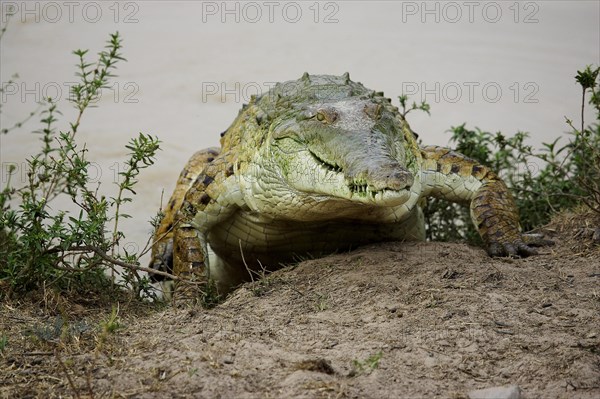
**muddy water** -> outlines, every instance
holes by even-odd
[[[126,142],[140,131],[160,137],[163,146],[154,167],[140,175],[137,201],[126,210],[134,217],[122,223],[132,250],[143,244],[150,233],[148,221],[158,208],[162,190],[168,196],[179,171],[188,156],[198,148],[217,145],[219,133],[225,129],[251,94],[269,89],[273,82],[298,78],[303,72],[340,74],[348,70],[352,78],[395,99],[403,91],[416,100],[426,99],[432,106],[432,117],[416,114],[409,120],[426,143],[447,144],[447,128],[465,122],[492,131],[530,131],[534,143],[547,142],[566,131],[564,115],[578,119],[580,92],[573,79],[576,70],[589,63],[600,63],[600,5],[597,1],[469,2],[401,2],[379,1],[319,2],[121,2],[2,2],[2,26],[11,7],[16,12],[1,43],[1,80],[6,83],[14,72],[21,77],[3,93],[1,123],[4,129],[23,118],[43,95],[58,98],[62,116],[59,127],[66,131],[76,113],[67,100],[69,87],[76,81],[72,49],[89,48],[92,54],[100,50],[109,33],[118,30],[124,39],[123,54],[129,61],[119,64],[114,84],[105,91],[96,108],[89,109],[82,122],[79,139],[87,143],[94,166],[92,177],[107,195],[114,195],[114,182],[123,166]],[[2,185],[6,182],[6,168],[9,163],[19,163],[37,148],[39,138],[29,132],[40,127],[37,116],[22,129],[1,137]]]

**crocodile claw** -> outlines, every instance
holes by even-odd
[[[538,254],[538,251],[534,247],[555,245],[553,241],[544,238],[543,234],[521,234],[519,239],[512,242],[500,242],[496,241],[490,242],[487,251],[491,257],[511,257],[511,258],[532,256]]]
[[[168,240],[163,242],[159,242],[155,244],[156,246],[153,252],[153,256],[149,266],[150,268],[158,271],[162,271],[172,273],[173,269],[173,239]],[[153,282],[157,282],[165,280],[164,276],[155,274],[151,274],[149,279]]]
[[[539,233],[523,233],[525,234],[521,234],[521,237],[526,244],[530,246],[534,246],[538,247],[545,246],[551,246],[555,244],[555,242],[551,240],[544,238],[544,235]]]
[[[489,245],[487,252],[492,257],[526,257],[534,255],[537,255],[537,251],[526,244],[520,240],[513,243],[504,243],[494,242]]]

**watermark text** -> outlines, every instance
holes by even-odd
[[[65,22],[73,23],[83,21],[89,23],[97,23],[101,21],[111,21],[115,23],[138,23],[139,3],[131,1],[120,2],[72,1],[64,1],[60,2],[56,1],[43,2],[37,1],[3,1],[0,8],[2,21],[4,25],[10,17],[24,23],[28,21],[52,23]]]
[[[422,1],[418,2],[412,1],[403,1],[401,4],[401,19],[402,23],[412,22],[431,23],[457,23],[464,22],[473,23],[477,22],[496,23],[505,20],[509,20],[515,23],[539,23],[538,15],[540,7],[538,3],[530,1],[522,2],[496,2],[466,1],[462,2],[448,1]]]

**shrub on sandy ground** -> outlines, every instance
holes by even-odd
[[[129,152],[125,170],[120,173],[116,197],[107,197],[100,192],[99,187],[93,187],[88,178],[89,162],[87,156],[89,150],[77,137],[85,111],[99,98],[102,89],[108,87],[118,62],[125,61],[120,52],[122,42],[119,33],[111,34],[105,49],[99,53],[96,62],[89,62],[87,49],[73,51],[78,60],[77,73],[80,82],[73,87],[70,100],[78,111],[77,118],[64,130],[58,128],[60,112],[52,98],[46,98],[41,105],[41,128],[32,132],[41,136],[41,148],[27,159],[26,182],[12,182],[16,167],[8,167],[8,178],[0,192],[0,296],[50,289],[65,293],[78,293],[87,297],[93,292],[108,292],[112,288],[127,288],[137,295],[149,292],[149,279],[139,273],[139,254],[126,253],[120,256],[118,249],[124,235],[119,226],[119,221],[127,217],[123,206],[132,200],[137,177],[141,170],[153,164],[159,145],[158,139],[141,133],[126,145]],[[76,213],[56,208],[56,198],[68,198],[80,210]],[[5,135],[20,128],[35,115],[35,111],[14,126],[3,129],[0,134]],[[1,87],[2,92],[13,82],[9,81]]]

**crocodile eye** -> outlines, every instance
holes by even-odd
[[[330,109],[326,108],[317,110],[315,117],[319,121],[328,124],[333,124],[338,118],[338,114],[335,109]]]

